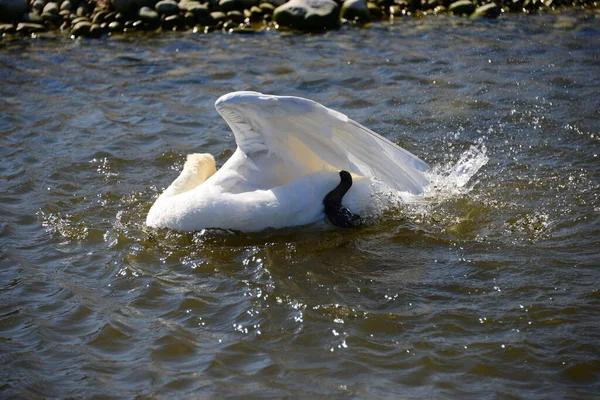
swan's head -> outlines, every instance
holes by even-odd
[[[201,154],[197,153],[195,154],[189,154],[183,169],[183,171],[188,171],[193,176],[195,181],[199,184],[203,182],[211,176],[216,172],[216,163],[214,158],[211,154],[207,153],[203,153]]]
[[[214,157],[211,154],[206,153],[202,154],[189,154],[182,170],[179,176],[159,198],[167,198],[190,191],[204,182],[216,172],[216,165]]]

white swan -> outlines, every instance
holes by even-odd
[[[146,222],[147,226],[189,231],[211,228],[231,229],[249,232],[272,228],[306,225],[323,219],[323,200],[326,194],[339,184],[339,170],[351,171],[355,182],[342,201],[352,212],[360,214],[366,211],[373,199],[374,187],[383,183],[395,191],[419,194],[428,183],[424,173],[429,167],[417,157],[340,113],[310,100],[296,97],[266,95],[255,92],[232,92],[217,99],[216,108],[234,133],[237,150],[217,172],[214,158],[209,154],[190,154],[180,175],[159,197],[149,211]]]

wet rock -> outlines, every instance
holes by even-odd
[[[244,14],[239,11],[235,10],[233,11],[229,11],[227,14],[227,18],[231,21],[237,24],[244,22],[245,18]]]
[[[16,31],[18,32],[25,33],[31,33],[44,32],[48,30],[46,26],[42,24],[27,22],[22,22],[17,25]]]
[[[66,0],[61,3],[60,10],[66,10],[71,11],[73,8],[73,6],[70,0]]]
[[[340,18],[345,19],[349,21],[364,22],[368,22],[372,20],[369,9],[365,0],[345,0],[342,5],[340,13]]]
[[[42,14],[45,14],[58,15],[59,11],[59,7],[57,3],[53,2],[48,2],[44,7],[42,11]]]
[[[117,13],[114,12],[110,12],[105,16],[104,21],[105,22],[109,23],[116,20]]]
[[[211,21],[212,19],[213,24],[219,24],[217,23],[222,22],[226,21],[227,17],[228,16],[224,13],[220,11],[218,11],[210,13]]]
[[[338,27],[339,23],[338,17],[339,13],[339,6],[332,0],[290,0],[290,1],[276,8],[272,17],[279,25],[305,31],[320,30]]]
[[[367,5],[367,7],[369,10],[370,15],[375,18],[381,18],[383,15],[383,11],[376,3],[372,2],[368,2]]]
[[[180,29],[184,27],[184,20],[183,16],[176,14],[166,16],[162,24],[165,29],[174,30]]]
[[[37,11],[40,15],[45,5],[45,1],[41,0],[35,0],[32,4],[32,9],[33,11]]]
[[[46,23],[49,23],[55,25],[59,25],[61,21],[61,16],[56,14],[52,14],[44,13],[41,16],[42,20]]]
[[[467,0],[461,0],[454,2],[448,7],[448,11],[456,15],[471,15],[475,11],[476,7],[471,1]]]
[[[158,12],[149,7],[145,6],[141,8],[140,9],[138,15],[141,20],[150,23],[158,23],[160,19]]]
[[[195,25],[196,23],[197,22],[195,17],[194,14],[188,11],[184,13],[184,22],[186,26],[191,27]]]
[[[197,22],[204,23],[208,22],[210,19],[210,14],[209,10],[208,5],[204,4],[198,4],[200,3],[196,4],[192,4],[188,9],[188,11],[192,13],[194,16]]]
[[[23,22],[25,22],[41,24],[43,23],[43,20],[40,15],[34,12],[30,12],[23,17]]]
[[[16,26],[13,24],[9,24],[4,23],[0,24],[0,35],[3,34],[8,33],[12,33],[16,32]]]
[[[492,18],[490,19],[496,18],[500,15],[501,11],[499,7],[494,3],[491,3],[478,7],[475,11],[470,17],[474,19],[485,18]]]
[[[190,11],[190,9],[196,6],[201,6],[201,3],[197,1],[191,0],[183,0],[178,3],[178,7],[180,11],[185,12]]]
[[[108,29],[107,28],[102,26],[102,24],[92,24],[91,28],[90,29],[89,36],[94,38],[98,38],[102,36],[107,33],[108,33]]]
[[[257,4],[257,0],[220,0],[218,4],[220,9],[224,12],[227,12],[235,10],[242,11],[245,9],[248,9]]]
[[[71,35],[79,37],[83,36],[87,36],[90,34],[91,26],[92,28],[92,23],[88,21],[82,21],[75,23],[71,31]]]
[[[88,7],[86,5],[82,5],[77,8],[76,13],[77,16],[88,16],[90,12]]]
[[[80,22],[90,22],[88,18],[85,16],[81,16],[83,17],[77,17],[71,21],[71,24],[74,25],[78,24]]]
[[[272,4],[268,3],[261,3],[259,6],[259,7],[263,12],[265,14],[273,14],[275,8]]]
[[[163,0],[156,3],[155,9],[159,14],[166,15],[170,16],[178,13],[179,9],[178,5],[175,1],[171,0]]]
[[[250,10],[246,10],[244,11],[244,15],[252,22],[257,22],[263,20],[263,16],[264,14],[263,10],[259,7],[257,6],[253,6]]]
[[[276,8],[288,2],[288,0],[263,0],[267,3],[272,5]]]
[[[114,22],[109,23],[108,27],[109,31],[114,32],[121,32],[123,29],[123,24],[117,21],[112,21]]]
[[[28,4],[27,0],[0,0],[0,21],[11,21],[19,19],[28,9]]]
[[[105,10],[99,10],[99,11],[94,13],[92,18],[92,22],[95,24],[100,24],[105,21],[106,17],[109,13]]]

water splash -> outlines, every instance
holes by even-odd
[[[435,166],[427,173],[430,183],[425,189],[422,197],[426,199],[437,199],[465,194],[471,191],[476,183],[471,180],[475,175],[489,160],[487,153],[487,149],[484,143],[481,142],[476,145],[472,145],[469,149],[462,154],[459,159],[454,165],[448,164]],[[470,181],[471,184],[467,185]]]

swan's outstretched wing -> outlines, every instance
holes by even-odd
[[[273,155],[294,167],[294,171],[299,171],[303,174],[325,169],[345,170],[371,178],[375,178],[398,190],[418,194],[429,183],[423,172],[428,169],[428,165],[414,155],[338,112],[327,108],[313,101],[297,97],[265,95],[255,92],[234,92],[217,99],[216,108],[232,129],[238,146],[250,159]]]

